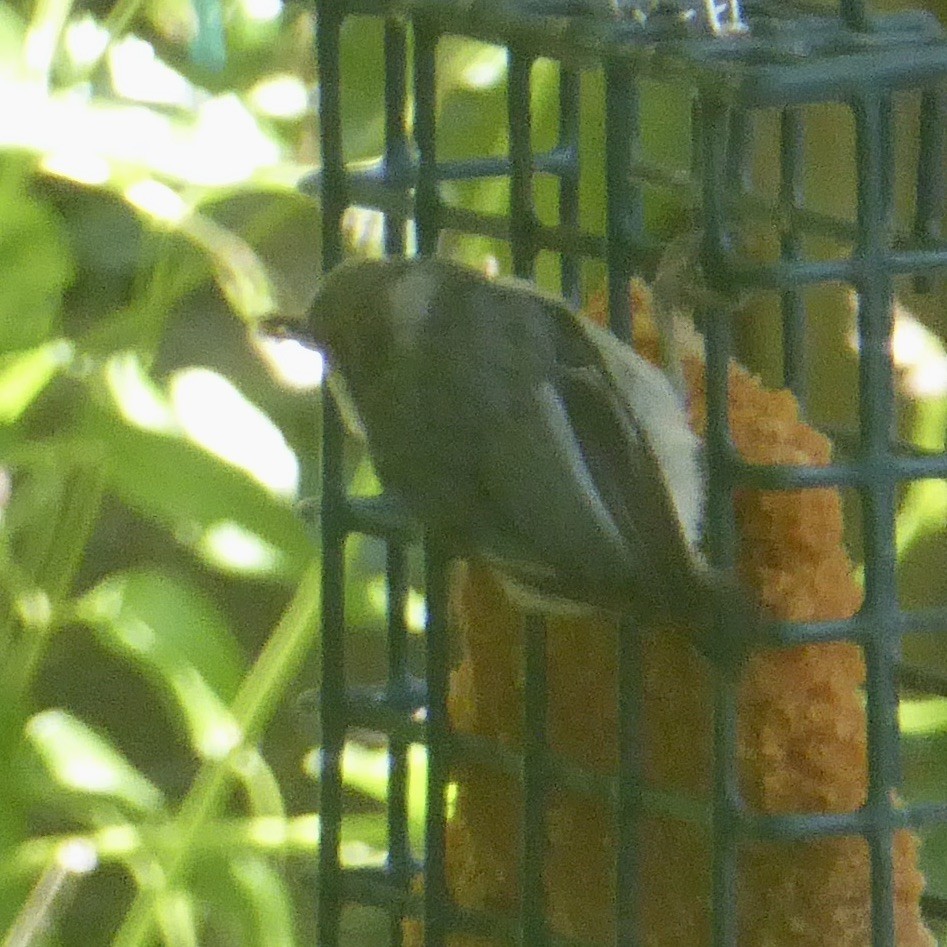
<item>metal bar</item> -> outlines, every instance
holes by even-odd
[[[781,259],[793,263],[798,262],[801,256],[801,241],[797,225],[793,222],[797,211],[803,200],[804,145],[804,124],[802,115],[798,109],[788,108],[781,111],[780,146],[780,190],[779,199],[781,218],[789,223],[780,236]],[[804,412],[807,392],[806,328],[806,310],[802,294],[797,287],[785,289],[781,295],[783,339],[783,383],[793,391]]]
[[[729,266],[725,278],[732,287],[782,290],[828,282],[852,281],[854,265],[847,257],[825,261],[805,261]],[[394,190],[375,173],[351,172],[346,180],[349,203],[393,214],[413,215],[415,203],[410,193]],[[607,247],[606,238],[565,222],[557,227],[537,224],[534,235],[536,248],[600,259],[605,258]],[[947,269],[947,242],[910,250],[914,242],[910,234],[897,234],[897,243],[902,249],[889,255],[883,264],[885,271],[895,276]],[[439,211],[441,227],[506,241],[510,236],[508,215],[494,215],[458,207],[442,206]],[[852,242],[855,235],[855,224],[807,209],[798,209],[789,223],[811,235]],[[635,267],[652,265],[660,254],[660,243],[642,233],[639,239],[629,239],[629,254]],[[776,211],[769,203],[748,195],[728,210],[757,219],[771,219]],[[314,186],[321,191],[322,173],[310,177],[303,190],[312,192]],[[433,176],[439,180],[446,179],[437,165]],[[639,175],[637,180],[648,183],[653,175]]]
[[[364,691],[348,701],[348,722],[351,729],[359,728],[377,733],[383,733],[394,739],[409,742],[423,742],[426,731],[422,722],[410,718],[410,708],[402,704],[392,705],[385,694],[370,694]]]
[[[737,206],[743,202],[744,196],[754,187],[752,153],[752,147],[754,136],[754,114],[751,110],[737,109],[731,113],[727,146],[728,150],[728,164],[727,175],[724,181],[726,198]]]
[[[632,334],[630,303],[628,284],[632,272],[630,246],[635,187],[627,174],[633,157],[632,146],[636,136],[639,95],[633,72],[625,67],[607,64],[605,74],[606,149],[606,260],[608,268],[608,296],[610,328],[620,339],[629,340]]]
[[[426,595],[428,607],[426,633],[426,677],[428,702],[426,724],[428,755],[425,831],[424,947],[445,947],[450,925],[451,904],[446,875],[446,789],[449,772],[448,748],[450,728],[447,707],[449,676],[448,619],[447,613],[446,561],[430,536],[426,545]],[[436,174],[436,51],[438,34],[419,18],[414,24],[415,139],[419,154],[415,206],[415,223],[418,251],[426,255],[435,253],[440,229],[440,199]]]
[[[580,166],[579,155],[581,104],[581,78],[579,73],[560,65],[559,90],[559,122],[558,141],[555,152],[562,157],[559,182],[559,222],[573,232],[580,229],[579,202]],[[569,248],[561,254],[561,294],[577,309],[581,304],[580,269],[577,250]]]
[[[922,90],[919,120],[919,144],[916,186],[916,204],[914,226],[914,235],[919,245],[926,246],[940,238],[942,234],[942,218],[947,208],[945,201],[947,182],[943,169],[947,166],[947,84],[934,82]],[[915,282],[915,292],[928,292],[932,288],[930,278],[916,277]]]
[[[876,820],[870,808],[864,808],[855,811],[842,813],[819,813],[768,815],[741,813],[737,827],[740,832],[755,839],[762,839],[781,842],[810,841],[814,838],[842,837],[860,834],[869,835],[875,831]],[[947,822],[947,802],[935,802],[900,806],[892,808],[887,828],[891,832],[904,829],[921,829]]]
[[[546,918],[545,877],[547,776],[546,771],[546,635],[544,621],[539,615],[529,615],[525,622],[524,649],[525,667],[522,777],[523,781],[523,837],[520,880],[521,899],[520,934],[522,943],[544,947],[549,943]],[[535,239],[536,224],[532,190],[531,83],[532,59],[511,48],[508,54],[508,123],[510,170],[510,239],[514,274],[522,278],[533,278],[536,258]]]
[[[406,191],[407,187],[402,183],[409,169],[413,168],[406,133],[407,109],[407,40],[406,27],[401,21],[388,19],[385,23],[384,34],[385,81],[385,144],[384,175],[386,187]],[[384,216],[384,251],[391,256],[404,254],[406,214],[401,211],[395,211]]]
[[[420,528],[415,520],[389,496],[382,495],[375,497],[348,497],[344,511],[344,525],[347,532],[357,532],[387,540],[408,542],[422,539]]]
[[[546,920],[545,859],[547,844],[546,822],[547,786],[546,757],[546,630],[542,616],[530,615],[525,619],[524,640],[525,665],[523,749],[521,766],[523,785],[523,830],[520,878],[521,907],[519,928],[521,943],[545,947],[550,943]],[[521,278],[533,278],[535,265],[535,217],[532,189],[531,100],[531,58],[510,50],[508,56],[508,123],[511,176],[510,186],[511,246],[514,273]]]
[[[446,947],[453,907],[446,878],[446,795],[450,763],[450,724],[447,706],[450,670],[450,657],[447,604],[447,559],[432,537],[426,543],[426,593],[428,609],[426,632],[426,678],[428,689],[426,740],[428,751],[428,769],[425,832],[424,947]]]
[[[402,21],[387,19],[384,30],[385,85],[385,176],[388,187],[397,188],[412,164],[406,134],[407,106],[407,31]],[[410,722],[409,696],[411,689],[407,666],[407,634],[405,615],[408,578],[406,550],[403,543],[394,540],[387,545],[386,580],[388,595],[387,636],[387,688],[388,706],[403,707],[402,714]],[[410,848],[407,811],[408,763],[408,738],[401,732],[390,735],[388,742],[389,769],[386,800],[388,843],[387,867],[395,883],[405,890],[409,889],[414,869]],[[396,212],[384,216],[384,248],[388,255],[404,254],[406,215]],[[403,912],[396,910],[390,913],[389,938],[391,947],[400,947],[403,943]]]
[[[765,634],[760,643],[768,647],[795,647],[801,645],[845,641],[863,645],[869,640],[876,630],[873,618],[864,612],[849,619],[813,622],[776,622],[767,624]],[[943,635],[947,628],[947,607],[941,606],[898,613],[892,618],[902,634],[926,634]]]
[[[871,857],[872,943],[875,947],[889,947],[895,940],[892,834],[894,820],[892,794],[898,785],[900,773],[897,688],[895,670],[899,661],[898,598],[895,574],[895,486],[889,472],[890,448],[895,416],[891,346],[893,293],[890,277],[877,266],[887,255],[890,237],[892,144],[890,98],[871,91],[854,100],[858,189],[858,236],[855,255],[860,265],[855,286],[858,294],[860,425],[863,457],[869,466],[871,481],[861,490],[864,515],[865,567],[865,599],[862,611],[874,623],[875,631],[865,643],[869,766],[866,810],[871,814],[871,827],[866,833]]]
[[[347,872],[345,878],[345,894],[349,900],[362,904],[371,905],[391,911],[399,911],[406,917],[416,917],[422,914],[422,899],[410,892],[405,892],[387,876],[383,869],[353,869]],[[453,908],[448,919],[450,928],[457,933],[479,938],[498,939],[501,944],[517,944],[518,932],[515,922],[507,916],[488,912]],[[550,934],[547,947],[599,947],[589,941]],[[523,947],[533,947],[524,943]]]
[[[438,185],[436,154],[436,55],[437,35],[428,29],[424,22],[416,20],[414,31],[414,65],[415,105],[414,136],[418,151],[418,173],[414,206],[416,241],[419,253],[426,255],[435,253],[441,224],[441,204]]]
[[[347,725],[345,711],[344,588],[344,534],[341,529],[343,471],[341,466],[343,430],[333,399],[323,399],[323,459],[321,515],[323,540],[322,561],[322,666],[320,696],[322,743],[320,754],[320,830],[317,919],[320,945],[338,947],[343,895],[343,875],[340,858],[341,829],[343,812],[341,763]],[[341,259],[341,220],[345,202],[339,46],[342,21],[332,0],[321,0],[317,5],[317,56],[320,97],[319,128],[323,166],[322,189],[322,264],[325,271]]]
[[[534,241],[535,221],[532,188],[532,167],[530,80],[532,60],[511,49],[508,54],[507,99],[510,169],[510,241],[514,275],[524,279],[531,279],[534,274],[536,250]]]
[[[942,635],[947,628],[947,606],[916,609],[901,614],[902,629],[904,634],[914,634],[921,633]]]
[[[545,881],[547,838],[547,797],[549,782],[547,767],[547,681],[546,626],[541,615],[528,615],[525,620],[524,649],[525,664],[523,753],[522,767],[523,789],[523,849],[521,867],[522,910],[521,915],[521,943],[533,947],[546,947],[550,943],[546,917],[546,898]]]
[[[389,736],[389,767],[386,798],[388,842],[387,866],[393,879],[406,890],[410,887],[413,871],[413,861],[410,850],[407,809],[408,766],[408,740],[401,734]],[[407,560],[404,545],[390,544],[387,551],[386,577],[388,593],[387,640],[388,678],[387,687],[388,697],[393,706],[405,705],[410,686],[407,674],[407,631],[405,623],[407,580]],[[401,947],[403,941],[402,916],[400,912],[392,914],[389,934],[391,947]]]
[[[864,0],[840,0],[840,12],[842,19],[849,28],[858,31],[870,31],[872,26],[865,7]]]
[[[353,869],[346,873],[346,896],[352,901],[389,910],[398,910],[407,917],[416,917],[422,914],[422,899],[410,892],[405,892],[380,869]],[[518,935],[515,923],[509,917],[484,911],[477,911],[454,908],[450,913],[449,923],[452,930],[471,937],[497,939],[502,943],[516,943]],[[598,947],[589,941],[550,935],[547,947]]]
[[[737,762],[737,685],[730,668],[719,668],[715,683],[712,892],[711,934],[714,947],[735,947],[738,941],[738,847],[737,816],[739,809]],[[732,447],[729,430],[729,369],[732,347],[729,313],[714,309],[705,315],[706,358],[708,485],[707,529],[708,551],[715,566],[730,569],[735,558],[736,538],[733,505]],[[701,142],[701,175],[703,202],[704,265],[711,268],[722,257],[726,243],[726,198],[720,182],[725,179],[726,148],[729,111],[723,102],[705,96],[701,100],[696,126]]]
[[[900,687],[923,694],[947,697],[947,674],[928,668],[902,664],[898,670],[898,682]],[[947,609],[943,617],[947,620]]]
[[[872,462],[860,459],[834,463],[824,467],[813,467],[786,465],[762,466],[739,461],[733,464],[733,474],[739,485],[770,490],[789,490],[825,487],[841,488],[867,485],[875,474],[876,466]],[[942,478],[947,476],[947,457],[943,454],[932,454],[925,456],[891,456],[886,474],[895,483],[927,478]]]
[[[618,671],[618,735],[619,761],[617,802],[615,944],[621,947],[632,947],[641,943],[644,935],[639,922],[637,893],[641,887],[641,828],[643,820],[642,791],[644,776],[642,769],[643,752],[641,748],[643,683],[641,676],[642,652],[640,637],[626,619],[619,630]],[[639,187],[628,174],[639,136],[639,94],[634,75],[626,68],[611,64],[606,67],[605,83],[606,133],[606,213],[609,313],[611,329],[621,338],[628,339],[632,336],[629,285],[631,273],[629,239],[642,226]]]
[[[904,814],[903,821],[907,827],[921,831],[947,823],[947,802],[914,803],[903,810]]]

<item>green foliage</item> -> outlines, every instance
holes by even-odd
[[[296,501],[319,492],[319,390],[287,384],[285,366],[254,334],[261,319],[304,311],[319,267],[319,208],[296,190],[300,177],[316,166],[311,5],[247,0],[124,0],[80,6],[68,0],[0,0],[0,269],[0,758],[9,764],[0,789],[0,930],[16,944],[296,945],[314,943],[313,876],[318,838],[318,731],[301,729],[291,707],[314,678],[319,642],[318,531],[306,526]],[[505,53],[456,38],[439,47],[439,150],[445,160],[506,153]],[[371,165],[381,155],[384,123],[382,31],[377,22],[352,17],[345,26],[342,69],[346,157]],[[350,865],[378,865],[386,859],[388,748],[349,743],[342,761],[351,804],[343,822],[342,858]],[[349,543],[347,618],[358,629],[347,669],[355,682],[382,678],[384,600],[379,544],[362,536]],[[603,233],[601,76],[583,77],[581,226]],[[643,92],[644,116],[663,116],[646,155],[686,171],[689,99],[666,88]],[[534,70],[534,140],[542,148],[556,140],[558,75],[554,64],[540,61]],[[942,526],[943,497],[926,482],[906,497],[902,549]],[[506,184],[489,178],[444,184],[445,199],[486,214],[501,215],[509,202]],[[422,747],[408,748],[408,816],[413,845],[422,843],[426,758]],[[345,917],[346,936],[353,945],[386,943],[388,926],[367,909]],[[353,249],[380,250],[378,215],[362,210],[346,215],[346,235]],[[444,248],[474,263],[494,254],[507,267],[506,244],[483,237]],[[908,706],[905,721],[917,735],[944,732],[943,706]],[[543,222],[557,219],[559,194],[552,178],[536,179],[536,209]],[[373,492],[369,468],[354,447],[346,459],[355,491]],[[665,229],[677,209],[649,194],[648,223]],[[543,256],[538,276],[549,288],[558,284],[551,256]],[[943,403],[925,414],[942,448]],[[420,624],[418,596],[411,593],[407,618],[412,631]]]
[[[13,161],[7,165],[6,181],[0,185],[0,266],[4,275],[4,291],[0,300],[0,351],[9,353],[34,346],[49,338],[66,288],[73,278],[73,266],[61,220],[49,206],[35,199],[22,189],[27,183],[26,174],[19,162]],[[8,394],[8,376],[13,365],[5,359],[0,395]],[[4,410],[9,411],[9,401],[4,397]],[[39,368],[36,359],[31,359],[35,371]]]
[[[42,0],[33,6],[0,2],[0,90],[9,104],[0,139],[0,528],[0,751],[9,768],[0,793],[0,932],[14,944],[293,944],[312,941],[299,904],[319,833],[301,764],[314,738],[296,732],[286,711],[318,638],[318,548],[295,507],[317,478],[318,391],[287,388],[253,333],[260,318],[303,310],[319,262],[316,207],[294,189],[303,165],[297,160],[312,23],[307,11],[212,1],[83,8],[64,0]],[[295,745],[295,768],[276,770],[267,759],[274,747]]]

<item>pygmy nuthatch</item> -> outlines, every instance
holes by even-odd
[[[546,296],[523,283],[494,282],[473,270],[438,258],[347,261],[323,277],[309,315],[309,329],[328,357],[332,374],[340,377],[367,435],[369,450],[383,486],[455,555],[483,557],[528,598],[569,603],[628,614],[640,622],[671,622],[709,633],[716,609],[747,600],[728,578],[710,568],[700,552],[704,489],[700,442],[690,430],[681,400],[662,372],[608,332],[572,311],[562,300]]]

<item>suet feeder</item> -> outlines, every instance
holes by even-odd
[[[906,444],[898,436],[893,332],[899,288],[933,292],[947,280],[947,245],[942,234],[947,176],[947,41],[934,18],[916,11],[876,16],[859,0],[817,7],[756,2],[743,8],[748,28],[714,35],[673,17],[550,16],[494,0],[316,0],[321,168],[314,181],[322,204],[324,268],[343,257],[343,215],[353,205],[382,212],[385,253],[435,253],[445,237],[485,237],[508,248],[511,273],[531,279],[540,259],[555,261],[560,291],[649,352],[647,279],[668,240],[654,208],[680,205],[700,238],[700,267],[709,290],[693,300],[698,329],[682,350],[692,422],[705,438],[708,474],[707,553],[754,588],[773,621],[745,667],[710,666],[671,631],[522,615],[476,562],[455,569],[428,545],[422,680],[410,673],[404,615],[408,581],[407,548],[418,533],[391,504],[346,495],[341,459],[342,427],[331,405],[326,408],[322,518],[324,564],[319,945],[342,947],[346,907],[363,904],[388,914],[390,944],[457,945],[870,945],[931,945],[930,923],[947,915],[947,903],[923,891],[916,835],[947,822],[947,801],[918,804],[903,799],[898,706],[901,685],[947,695],[947,681],[904,665],[901,644],[904,634],[947,632],[947,607],[905,608],[897,583],[899,500],[912,483],[947,478],[947,453]],[[440,48],[460,36],[505,49],[508,152],[449,159],[439,154]],[[387,545],[388,678],[372,691],[347,684],[344,544],[352,532],[378,537]],[[387,860],[381,868],[348,868],[341,858],[343,749],[356,728],[381,733],[389,749]],[[383,25],[385,139],[382,160],[369,167],[348,161],[343,144],[346,94],[339,56],[346,30],[373,20]],[[827,286],[851,295],[858,343],[850,354],[856,403],[848,429],[828,436],[811,422],[811,380],[822,356],[819,291]],[[767,299],[778,351],[769,388],[739,364],[734,300]],[[424,850],[413,852],[407,831],[406,772],[412,743],[428,751]],[[534,69],[540,62],[555,69],[558,139],[538,149],[532,131]],[[494,216],[464,204],[461,182],[487,179],[508,184],[508,212]],[[582,208],[583,175],[604,174],[602,226],[589,225]],[[851,565],[843,533],[843,496],[857,511],[862,575]],[[557,220],[537,215],[534,187],[539,176],[555,182]],[[599,156],[588,159],[589,115],[601,116]],[[653,140],[684,143],[672,157]],[[830,127],[838,145],[817,147]]]

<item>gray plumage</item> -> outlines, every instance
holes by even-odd
[[[559,300],[520,283],[495,282],[470,269],[441,259],[349,261],[323,277],[310,314],[310,330],[343,380],[364,427],[373,461],[383,485],[457,555],[484,557],[515,584],[541,597],[629,614],[642,621],[666,620],[706,628],[716,596],[727,584],[707,566],[699,549],[704,492],[699,440],[691,433],[680,398],[660,371],[606,331],[596,327]]]

